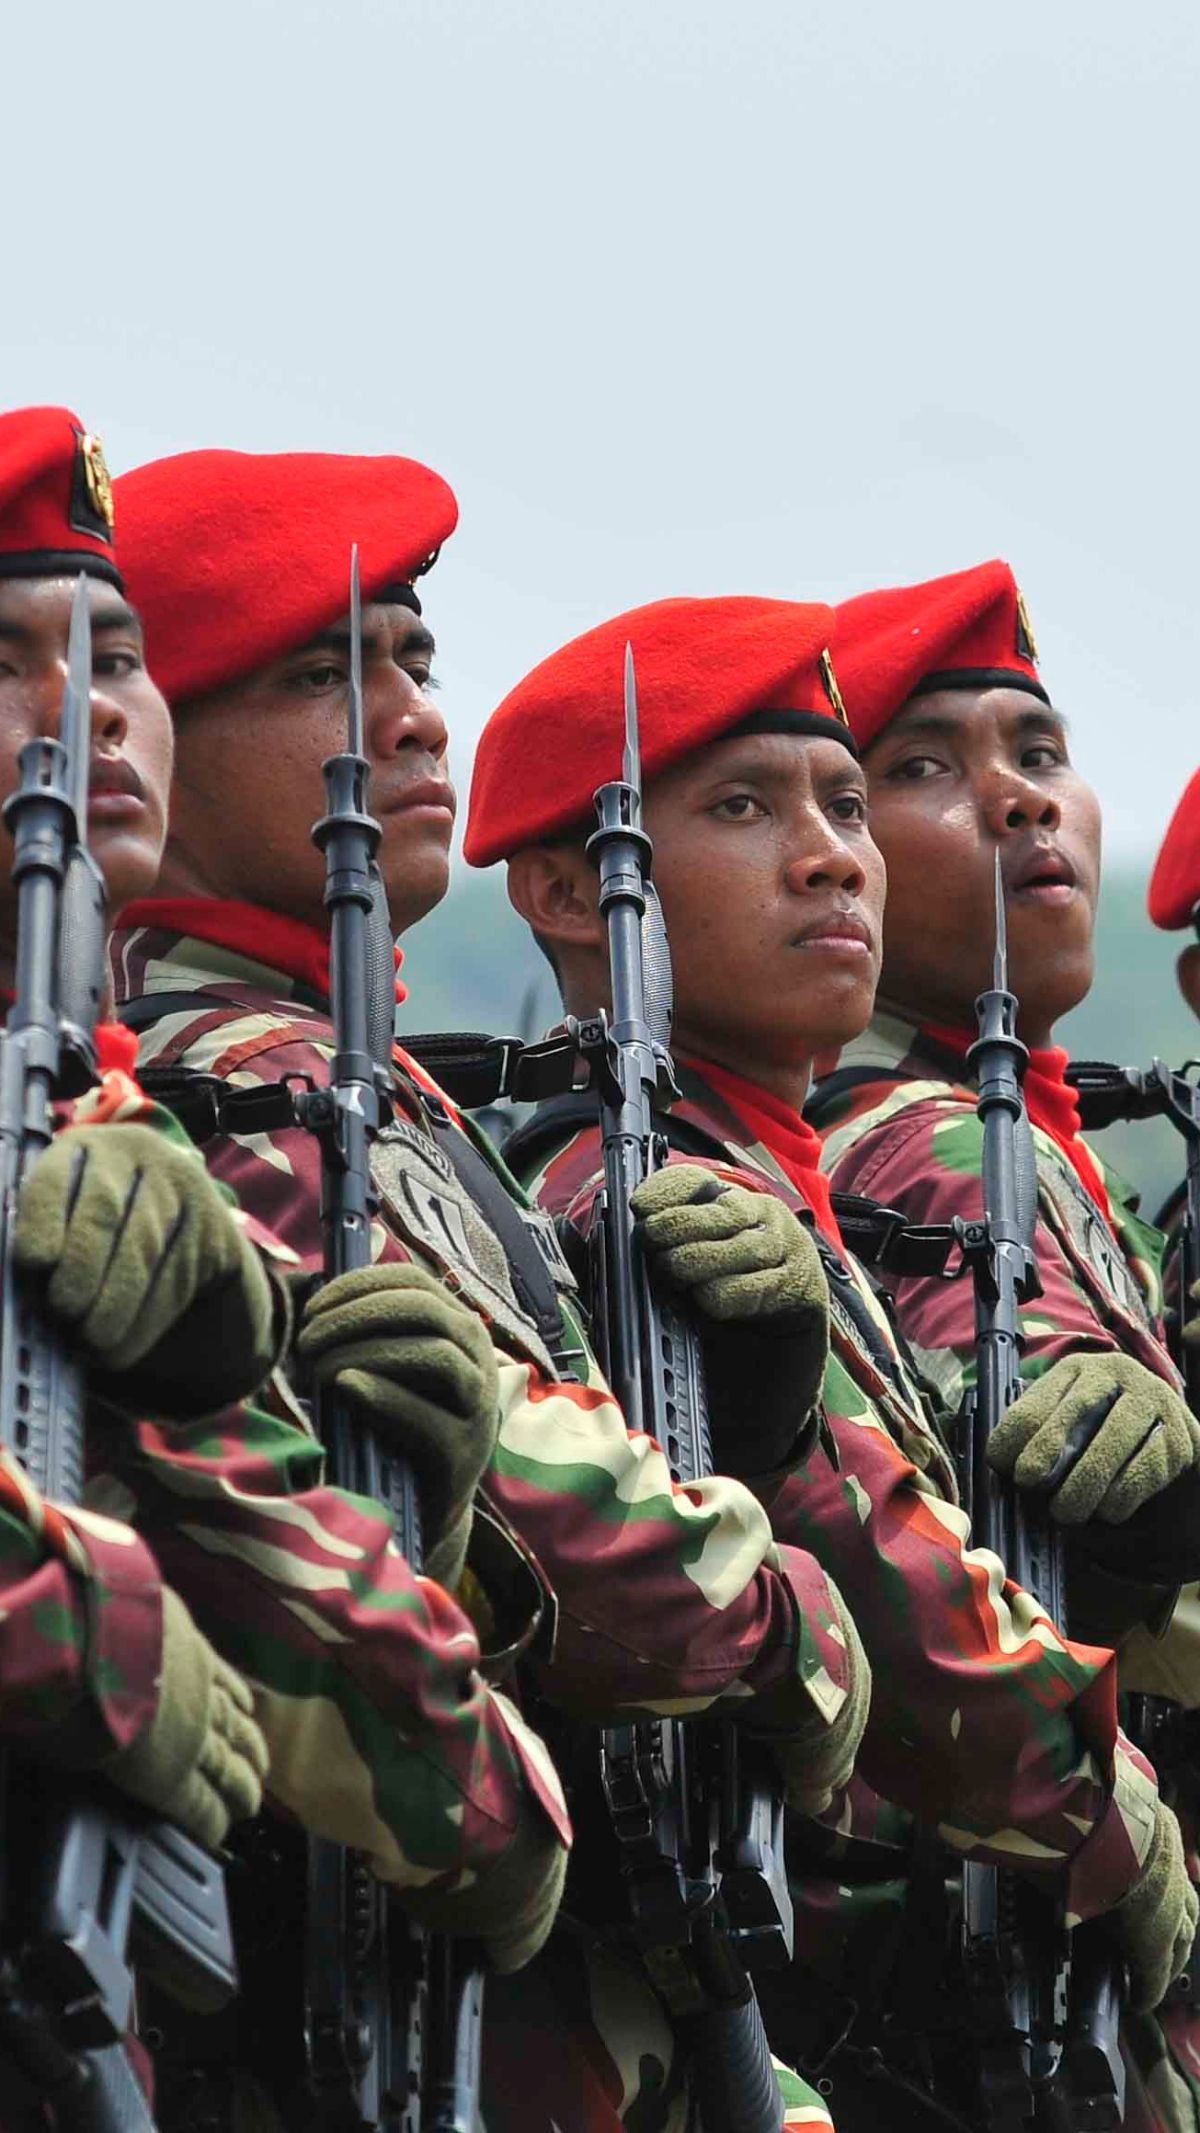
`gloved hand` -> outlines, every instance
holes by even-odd
[[[270,1371],[285,1318],[263,1264],[224,1196],[197,1158],[145,1124],[111,1124],[69,1127],[58,1134],[21,1187],[14,1237],[14,1260],[27,1275],[43,1278],[44,1308],[68,1331],[94,1365],[91,1384],[124,1409],[184,1419],[205,1414],[253,1392]]]
[[[757,1698],[747,1711],[742,1730],[770,1743],[775,1762],[783,1775],[788,1805],[801,1813],[815,1815],[823,1812],[849,1781],[869,1714],[872,1680],[870,1664],[854,1622],[837,1587],[828,1580],[835,1613],[847,1653],[847,1694],[832,1723],[824,1720],[814,1706],[798,1727],[795,1721],[796,1692],[792,1685],[785,1694],[789,1715],[786,1732],[771,1724],[777,1713],[782,1720],[785,1691],[773,1691]]]
[[[725,1183],[700,1165],[670,1164],[640,1184],[631,1202],[650,1264],[677,1293],[685,1294],[701,1318],[714,1445],[721,1468],[746,1478],[798,1463],[812,1442],[811,1419],[820,1395],[829,1347],[829,1297],[824,1271],[811,1233],[792,1211],[772,1195]]]
[[[333,1387],[368,1410],[371,1421],[395,1450],[411,1462],[424,1512],[426,1572],[451,1590],[457,1585],[465,1560],[475,1488],[490,1462],[498,1430],[498,1373],[495,1349],[483,1320],[456,1299],[438,1278],[417,1265],[388,1263],[340,1276],[323,1285],[306,1305],[297,1339],[297,1354],[322,1388]]]
[[[1200,1907],[1196,1890],[1187,1875],[1180,1827],[1173,1811],[1160,1800],[1156,1804],[1156,1827],[1142,1869],[1131,1889],[1110,1914],[1119,1932],[1130,1969],[1131,1999],[1135,2011],[1146,2012],[1159,2005],[1171,1983],[1184,1971],[1190,1960]]]
[[[266,1743],[254,1718],[250,1691],[240,1675],[217,1654],[173,1590],[164,1586],[162,1666],[157,1709],[149,1728],[130,1746],[103,1764],[104,1775],[129,1795],[155,1810],[212,1851],[221,1847],[231,1822],[251,1816],[259,1810],[268,1762]]]
[[[548,1937],[557,1914],[565,1880],[568,1852],[539,1806],[529,1800],[510,1844],[500,1858],[481,1870],[467,1886],[456,1891],[404,1891],[402,1900],[415,1918],[431,1930],[482,1941],[493,1969],[501,1975],[519,1970],[535,1956]]]
[[[1180,1396],[1164,1381],[1129,1356],[1113,1353],[1079,1353],[1060,1359],[1021,1394],[989,1441],[988,1458],[995,1470],[1012,1476],[1018,1487],[1048,1494],[1050,1514],[1062,1524],[1080,1524],[1095,1517],[1110,1524],[1122,1523],[1186,1469],[1200,1463],[1200,1426]]]

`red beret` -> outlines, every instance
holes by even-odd
[[[1168,931],[1184,928],[1192,922],[1193,911],[1200,902],[1200,770],[1191,779],[1173,814],[1155,864],[1148,891],[1148,911],[1153,925]]]
[[[631,643],[635,657],[642,767],[648,778],[757,713],[790,714],[808,730],[827,731],[852,745],[827,649],[834,618],[828,606],[752,597],[667,599],[620,615],[567,644],[536,667],[502,702],[484,729],[476,756],[464,850],[469,863],[482,867],[587,818],[595,789],[620,773],[624,730],[623,687],[625,645]]]
[[[416,461],[390,456],[355,457],[329,454],[254,454],[204,449],[153,462],[121,476],[115,485],[121,522],[121,561],[130,597],[144,621],[148,666],[172,705],[247,676],[328,626],[348,610],[350,546],[359,545],[362,595],[368,601],[393,582],[408,582],[428,568],[457,523],[457,500],[441,477]]]
[[[100,442],[65,408],[37,407],[0,414],[0,576],[42,577],[86,573],[121,584],[112,543],[113,515],[112,489]]]
[[[1037,651],[1024,602],[1008,564],[996,559],[967,570],[915,585],[868,592],[838,605],[833,644],[851,728],[860,745],[866,747],[912,696],[944,687],[1017,687],[1049,701],[1036,670]]]

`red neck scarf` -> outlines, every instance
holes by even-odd
[[[821,1234],[840,1252],[844,1247],[832,1206],[830,1182],[819,1168],[823,1143],[820,1137],[791,1104],[754,1083],[706,1060],[691,1058],[686,1062],[734,1111],[756,1141],[761,1142],[810,1206]]]
[[[123,928],[143,927],[173,932],[220,947],[282,973],[306,987],[324,1003],[330,996],[330,940],[326,930],[252,904],[205,897],[145,898],[125,906],[118,921]],[[403,951],[395,948],[397,1003],[408,997],[399,975]]]
[[[1070,1054],[1062,1047],[1031,1048],[1023,1083],[1026,1106],[1031,1123],[1053,1139],[1071,1164],[1082,1185],[1111,1226],[1111,1207],[1102,1174],[1080,1131],[1080,1117],[1077,1095],[1064,1078]],[[959,1029],[922,1025],[922,1033],[955,1052],[963,1060],[974,1039]]]

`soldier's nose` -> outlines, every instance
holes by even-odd
[[[408,748],[416,748],[440,762],[446,753],[448,738],[444,717],[431,697],[405,672],[396,669],[394,677],[374,695],[368,710],[371,743],[374,754],[382,760]]]

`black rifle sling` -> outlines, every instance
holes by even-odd
[[[880,1265],[895,1273],[940,1272],[956,1239],[947,1225],[922,1231],[909,1229],[899,1212],[859,1196],[833,1195],[833,1207],[847,1247],[868,1271],[867,1277],[877,1289],[870,1269]],[[585,1090],[547,1102],[505,1142],[505,1161],[522,1177],[530,1176],[576,1132],[597,1124],[597,1099]],[[845,1262],[818,1230],[813,1236],[832,1292],[875,1368],[889,1381],[896,1381],[897,1365]],[[706,1161],[731,1162],[731,1149],[713,1132],[668,1112],[660,1120],[672,1151]],[[892,1326],[903,1354],[907,1352],[892,1319]]]
[[[508,1262],[517,1300],[563,1374],[568,1374],[558,1282],[536,1219],[528,1219],[495,1171],[438,1098],[411,1082],[405,1084],[421,1107],[425,1120],[463,1187],[498,1240]],[[236,1087],[215,1075],[175,1065],[159,1069],[151,1065],[139,1071],[139,1082],[147,1095],[169,1107],[192,1141],[201,1146],[215,1135],[269,1132],[295,1123],[292,1092],[282,1084],[267,1083],[257,1087]],[[156,993],[123,1004],[118,1013],[125,1025],[142,1031],[167,1014],[212,1011],[213,995]],[[472,1060],[491,1039],[468,1037]],[[425,1065],[432,1044],[406,1048]],[[445,1047],[450,1040],[440,1037],[435,1044]]]
[[[861,1195],[833,1193],[832,1204],[847,1249],[871,1273],[886,1273],[898,1278],[941,1274],[957,1241],[949,1225],[911,1226],[900,1211]],[[532,1177],[573,1134],[596,1124],[597,1108],[594,1097],[586,1090],[545,1101],[505,1142],[505,1162],[520,1178]],[[672,1113],[664,1116],[663,1126],[673,1151],[705,1160],[731,1161],[729,1149],[716,1135]],[[832,1263],[836,1257],[818,1236],[818,1246]]]

